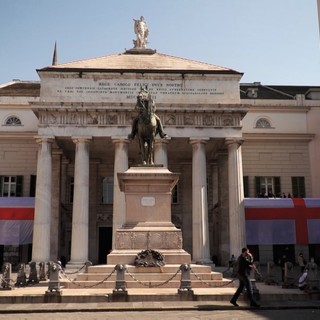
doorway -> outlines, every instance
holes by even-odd
[[[285,255],[288,261],[293,262],[291,263],[295,264],[295,254],[294,245],[290,244],[286,244],[288,245],[273,245],[273,253],[274,263],[279,264],[282,257]]]
[[[98,263],[101,264],[107,264],[107,255],[111,252],[112,248],[112,227],[99,227],[99,252]]]

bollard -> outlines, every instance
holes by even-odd
[[[125,272],[126,268],[125,265],[119,264],[115,265],[116,275],[115,289],[113,289],[113,293],[112,294],[108,296],[109,301],[112,302],[128,302],[128,293],[126,287],[125,276]]]
[[[28,280],[28,284],[35,284],[39,283],[39,282],[36,266],[36,262],[30,262],[29,264],[30,268],[30,272]]]
[[[85,273],[88,273],[88,270],[91,265],[92,267],[92,262],[90,261],[86,261],[85,264]]]
[[[10,286],[11,276],[11,272],[12,268],[10,263],[4,263],[2,267],[2,276],[0,286],[0,290],[11,290],[13,289],[11,285]]]
[[[182,301],[192,301],[195,299],[193,289],[192,291],[190,274],[191,270],[190,264],[182,264],[180,265],[181,277],[180,287],[178,290],[178,294],[181,302]]]
[[[20,263],[19,265],[17,277],[15,285],[17,287],[23,287],[27,286],[27,279],[25,269],[25,265],[24,263]]]
[[[284,278],[284,283],[282,286],[282,288],[294,288],[295,276],[294,277],[293,267],[294,267],[292,263],[290,262],[285,262],[285,268],[284,273],[285,271]]]
[[[125,273],[125,265],[119,264],[118,263],[115,267],[116,272],[116,277],[115,290],[114,288],[113,292],[123,291],[124,292],[128,291],[126,290]]]
[[[267,273],[265,279],[265,284],[269,285],[273,284],[277,284],[276,278],[275,276],[275,272],[274,263],[272,262],[267,262]]]
[[[46,275],[45,266],[45,262],[40,262],[39,265],[39,280],[42,281],[46,281]]]
[[[47,291],[44,293],[48,294],[52,294],[53,291],[60,294],[62,291],[61,292],[60,281],[60,275],[61,265],[53,262],[50,262],[48,271],[50,276],[49,281],[49,283]]]
[[[178,292],[188,290],[186,291],[190,291],[192,288],[191,289],[190,271],[190,265],[188,264],[183,264],[180,266],[181,274],[181,278],[180,287],[178,290]]]

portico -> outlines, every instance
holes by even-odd
[[[48,194],[54,191],[60,193],[59,218],[58,225],[64,227],[62,234],[53,230],[48,212],[52,212],[53,204],[41,194],[37,193],[32,260],[38,261],[54,259],[59,255],[65,255],[70,264],[78,265],[89,259],[98,264],[99,250],[113,250],[116,230],[124,224],[125,205],[124,194],[119,189],[117,173],[126,171],[130,166],[140,163],[138,142],[127,139],[135,113],[134,107],[140,84],[147,84],[155,99],[157,110],[169,139],[155,141],[155,164],[162,164],[172,172],[180,173],[181,177],[177,187],[177,198],[172,204],[172,222],[183,231],[183,248],[190,253],[193,262],[204,264],[211,263],[211,255],[217,255],[224,262],[232,252],[238,252],[245,242],[244,232],[243,197],[241,156],[242,128],[241,121],[246,112],[239,99],[239,82],[241,74],[233,70],[173,57],[151,52],[139,54],[126,53],[80,62],[52,66],[38,70],[41,81],[40,101],[31,104],[39,119],[38,141],[42,141],[43,151],[39,152],[37,189]],[[216,228],[213,219],[215,206],[227,207],[226,214],[221,220],[228,222]],[[55,239],[56,248],[52,248],[48,258],[48,238],[40,235],[44,225],[51,231],[49,239]],[[50,183],[51,165],[62,167],[59,182]],[[103,227],[112,232],[112,242],[106,246],[102,239]],[[50,145],[61,152],[61,157],[52,157]],[[149,68],[141,71],[141,59]],[[228,175],[228,184],[221,180]],[[212,185],[214,175],[218,185]],[[226,244],[224,234],[230,234]],[[228,250],[221,250],[222,246],[227,246]],[[219,157],[224,152],[228,157]]]

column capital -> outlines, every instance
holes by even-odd
[[[55,141],[55,137],[53,136],[36,136],[34,137],[36,141],[36,142],[40,144],[41,143],[45,142],[52,143]]]
[[[92,140],[93,139],[92,136],[75,136],[70,138],[72,139],[72,140],[75,144],[80,143],[90,143]]]
[[[111,136],[112,143],[115,144],[122,143],[129,144],[130,142],[130,141],[127,136],[113,136],[112,138]]]
[[[239,138],[233,137],[229,137],[231,138],[225,138],[225,144],[228,145],[237,144],[237,146],[241,146],[244,142],[244,138],[240,137]]]
[[[198,144],[207,144],[207,142],[211,139],[208,137],[191,137],[189,138],[189,142],[191,145]]]

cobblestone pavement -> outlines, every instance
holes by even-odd
[[[276,320],[282,320],[286,319],[295,320],[316,320],[320,319],[320,310],[238,310],[233,310],[196,311],[160,311],[154,312],[150,311],[130,312],[85,312],[63,313],[40,313],[20,314],[0,315],[0,320],[81,320],[113,320],[117,319],[130,320],[150,320],[148,319],[157,320],[183,320],[187,319],[194,320],[213,320],[217,319],[222,320],[231,320],[244,319],[249,320],[253,319]]]

